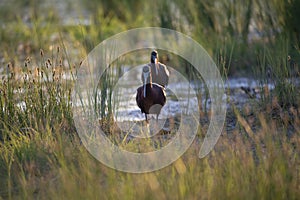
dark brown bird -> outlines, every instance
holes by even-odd
[[[138,106],[141,110],[142,113],[145,113],[145,117],[146,121],[148,121],[147,116],[147,114],[156,114],[156,120],[158,120],[158,117],[160,113],[162,107],[165,105],[166,101],[166,96],[164,87],[161,86],[155,83],[152,83],[151,70],[152,69],[148,66],[144,66],[143,69],[142,75],[144,84],[140,87],[137,89],[136,100]]]
[[[166,87],[167,84],[168,86],[169,76],[169,72],[166,66],[167,65],[161,64],[163,63],[158,62],[158,54],[155,50],[151,52],[150,62],[148,65],[151,69],[152,82],[155,83],[156,83],[164,87]],[[143,82],[144,84],[144,82],[143,73],[141,78]]]

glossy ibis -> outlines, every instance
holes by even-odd
[[[143,86],[141,86],[137,89],[136,100],[138,106],[141,110],[141,112],[146,114],[145,115],[146,121],[148,121],[147,116],[147,114],[156,114],[156,120],[158,120],[158,117],[160,113],[162,107],[165,105],[166,101],[166,95],[164,87],[158,84],[152,82],[151,68],[149,66],[145,66],[144,65],[142,74],[143,80]]]

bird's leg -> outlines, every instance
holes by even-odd
[[[147,114],[145,112],[145,117],[147,123],[148,121]]]
[[[159,114],[156,114],[156,121],[158,121],[158,118]]]

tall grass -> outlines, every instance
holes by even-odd
[[[33,66],[30,60],[26,60],[19,80],[16,74],[10,73],[1,83],[1,91],[7,95],[0,96],[2,104],[1,111],[1,130],[2,140],[0,148],[1,186],[0,197],[11,199],[29,199],[34,198],[47,199],[51,198],[56,199],[66,198],[75,199],[108,199],[123,198],[127,199],[138,198],[143,199],[147,198],[168,199],[172,198],[185,199],[191,199],[250,198],[295,199],[299,196],[300,176],[299,165],[300,145],[299,134],[300,127],[299,112],[296,108],[291,108],[289,112],[283,110],[275,117],[271,115],[272,109],[257,114],[257,107],[241,109],[229,114],[227,120],[233,120],[230,116],[234,115],[236,120],[234,124],[225,124],[232,127],[229,133],[225,129],[214,150],[205,158],[200,160],[197,156],[203,136],[207,128],[206,123],[201,126],[196,140],[188,151],[176,162],[158,171],[144,174],[129,174],[110,169],[93,158],[79,141],[72,120],[71,105],[69,101],[71,80],[64,79],[62,74],[72,70],[63,65],[64,55],[58,47],[49,59],[46,51],[40,51],[40,59],[39,70]],[[147,141],[144,143],[122,142],[122,148],[138,152],[150,148]],[[64,71],[55,71],[56,65]],[[20,107],[20,101],[24,101],[24,106]]]
[[[294,62],[291,58],[289,54],[290,50],[289,41],[284,38],[279,38],[277,42],[273,44],[272,48],[265,47],[257,52],[258,63],[258,67],[254,68],[254,72],[260,80],[261,90],[261,98],[262,102],[270,104],[274,99],[280,107],[284,108],[288,108],[292,106],[298,106],[298,102],[299,96],[296,91],[297,91],[297,83],[298,71],[297,67]],[[274,86],[274,90],[271,94],[268,88]]]
[[[143,174],[130,174],[116,171],[105,166],[94,159],[76,139],[72,142],[56,127],[56,132],[49,130],[42,132],[36,131],[29,137],[14,137],[9,141],[1,144],[1,170],[5,175],[1,175],[1,196],[5,198],[22,199],[26,198],[57,199],[63,198],[80,199],[92,199],[99,198],[103,199],[120,198],[130,199],[135,198],[151,198],[167,199],[171,198],[186,199],[199,199],[240,198],[254,199],[261,198],[296,199],[299,195],[300,174],[299,169],[299,131],[295,131],[292,135],[287,135],[288,130],[274,119],[269,119],[268,115],[258,114],[254,121],[241,113],[237,113],[237,126],[233,131],[228,133],[224,132],[213,152],[204,159],[198,159],[199,142],[195,142],[189,150],[181,158],[171,165],[159,171]],[[295,109],[294,120],[291,122],[295,129],[299,130],[300,125],[298,116]],[[254,125],[257,125],[256,130],[254,134]],[[206,131],[203,126],[200,131]]]

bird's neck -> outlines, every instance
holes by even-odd
[[[152,67],[154,67],[154,72],[151,73],[155,73],[156,75],[158,75],[158,68],[159,68],[159,63],[157,62],[156,64],[155,62],[151,62]],[[152,69],[153,69],[153,68]]]
[[[150,96],[151,96],[152,90],[152,83],[151,82],[149,83],[145,83],[143,87],[143,97],[146,98]]]

